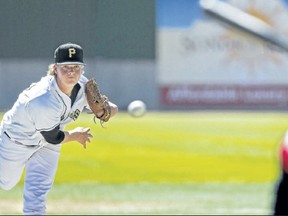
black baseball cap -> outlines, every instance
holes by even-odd
[[[82,47],[76,44],[72,43],[66,43],[61,45],[55,50],[54,55],[54,59],[56,64],[61,64],[59,65],[68,64],[77,64],[84,65],[83,58],[83,51]]]

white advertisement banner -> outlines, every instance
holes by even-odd
[[[156,55],[157,63],[157,80],[160,87],[161,100],[163,105],[177,105],[214,104],[227,106],[232,105],[253,105],[287,106],[288,102],[287,88],[288,84],[288,53],[271,44],[238,29],[206,15],[200,7],[198,0],[157,0],[157,51]],[[275,0],[271,1],[263,0],[228,0],[223,2],[230,4],[266,23],[283,36],[288,35],[288,11],[287,7],[288,1]]]

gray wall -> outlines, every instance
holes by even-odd
[[[155,33],[155,4],[154,0],[0,0],[0,42],[0,58],[51,58],[53,52],[58,45],[64,42],[76,42],[81,44],[85,50],[86,57],[93,57],[100,56],[105,58],[128,59],[154,59]]]
[[[115,102],[121,110],[125,110],[129,102],[138,99],[143,100],[147,105],[147,109],[158,109],[158,92],[155,80],[155,66],[154,61],[148,60],[121,60],[87,59],[86,61],[87,65],[85,69],[85,77],[90,78],[95,77],[103,94],[107,95],[111,101]],[[50,62],[44,59],[43,60],[25,59],[6,59],[0,61],[0,110],[4,111],[10,108],[17,98],[20,92],[26,88],[33,82],[37,82],[43,76],[45,76]]]

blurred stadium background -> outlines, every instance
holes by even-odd
[[[270,214],[273,195],[273,187],[278,175],[276,152],[277,146],[286,128],[288,101],[288,58],[287,53],[270,44],[206,16],[199,6],[199,0],[26,0],[0,1],[0,42],[0,111],[4,112],[12,106],[18,95],[22,90],[45,75],[49,64],[53,62],[53,52],[59,44],[67,42],[79,43],[84,48],[86,63],[85,73],[88,78],[96,77],[103,92],[119,106],[121,113],[104,133],[95,126],[92,126],[100,137],[98,141],[106,144],[112,148],[95,149],[101,156],[89,159],[98,166],[87,168],[87,172],[98,171],[100,175],[92,175],[88,185],[83,186],[85,193],[96,193],[91,206],[83,204],[86,208],[86,213],[135,213],[240,214]],[[288,35],[288,0],[223,0],[260,19],[278,31],[284,36]],[[72,184],[71,179],[72,173],[65,177],[62,172],[73,169],[73,156],[79,156],[79,151],[75,145],[70,152],[66,147],[63,151],[61,165],[51,197],[68,201],[62,193],[73,192],[72,200],[82,192],[72,191],[76,186],[65,188],[66,183]],[[103,162],[111,165],[120,161],[111,161],[103,156],[115,148],[120,152],[119,143],[125,151],[126,157],[135,160],[135,151],[139,153],[138,158],[141,165],[129,167],[130,161],[123,161],[113,168],[99,165]],[[124,114],[131,100],[142,99],[146,104],[150,114],[136,122]],[[5,209],[7,198],[16,198],[18,204],[22,189],[17,188],[11,193],[0,191],[0,213],[9,213],[9,209]],[[211,172],[204,167],[180,169],[185,164],[207,161],[206,156],[209,160],[206,168],[212,165],[215,158],[223,168],[221,172]],[[162,162],[153,174],[144,175],[153,168],[153,164],[142,165],[153,156],[162,157]],[[119,173],[128,166],[133,174],[138,166],[145,171],[127,177]],[[119,193],[133,203],[126,206],[125,201],[117,210],[117,202],[123,201],[116,198]],[[123,125],[138,128],[143,132],[137,136],[129,130],[120,129]],[[239,173],[233,171],[234,167],[227,162],[236,163],[232,158],[239,153],[236,160]],[[127,140],[132,138],[135,143],[141,142],[143,146],[132,146]],[[88,184],[80,176],[74,184]],[[175,142],[169,144],[164,152],[158,149],[164,148],[169,139]],[[228,194],[240,192],[234,201]],[[139,187],[124,184],[144,182]],[[108,198],[102,194],[109,190],[113,195]],[[76,159],[85,165],[85,158],[80,156]],[[178,207],[170,211],[166,207],[174,204]],[[184,154],[191,151],[191,155],[187,159]],[[154,186],[164,181],[168,185]],[[83,212],[83,207],[71,213]],[[224,203],[216,202],[222,196]],[[90,182],[103,184],[91,186]],[[87,122],[87,117],[82,117],[83,122]],[[223,148],[228,148],[227,153],[223,153]],[[229,153],[234,152],[228,157],[222,157]],[[175,169],[167,169],[167,164]],[[133,192],[122,193],[126,189]],[[151,190],[150,197],[145,193]],[[152,158],[155,165],[159,162]],[[199,158],[193,151],[199,152]],[[56,195],[56,189],[62,192]],[[212,197],[210,191],[216,193]],[[113,173],[119,175],[116,179]],[[49,212],[57,213],[55,209]],[[177,188],[184,184],[182,189]],[[179,202],[175,201],[178,196]]]

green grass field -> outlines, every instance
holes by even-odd
[[[276,112],[194,112],[149,112],[142,118],[133,118],[124,113],[120,113],[102,128],[99,123],[95,125],[92,120],[92,116],[84,113],[76,122],[70,125],[67,129],[79,126],[90,127],[94,137],[86,150],[76,143],[63,144],[54,187],[48,195],[47,214],[181,214],[248,214],[271,214],[275,184],[279,175],[278,152],[279,143],[288,125],[288,114]],[[0,213],[21,213],[22,181],[11,191],[0,191]],[[14,203],[13,211],[8,206]]]

